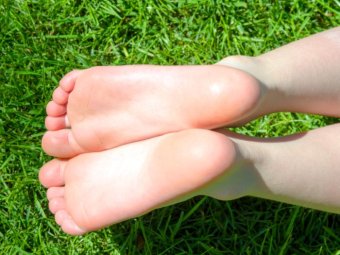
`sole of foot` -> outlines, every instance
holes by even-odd
[[[121,146],[107,151],[82,154],[69,160],[54,159],[43,166],[39,175],[42,185],[48,188],[47,195],[51,212],[55,214],[55,220],[67,234],[79,235],[144,214],[154,209],[167,205],[177,203],[204,192],[204,187],[226,172],[236,157],[236,153],[233,143],[224,135],[207,130],[191,129]]]
[[[96,67],[80,71],[76,70],[69,73],[60,82],[60,86],[53,92],[53,99],[47,106],[47,117],[45,122],[48,132],[43,136],[42,146],[45,152],[50,155],[61,158],[69,158],[82,153],[105,150],[125,144],[189,128],[200,128],[211,129],[237,122],[247,117],[257,106],[263,93],[263,89],[258,81],[251,75],[243,71],[223,65],[197,66],[163,66],[142,65],[138,66]]]

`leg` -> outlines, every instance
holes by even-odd
[[[339,27],[284,46],[255,58],[245,57],[230,57],[223,60],[218,65],[212,66],[163,67],[149,66],[98,67],[83,71],[74,71],[65,76],[54,93],[53,100],[47,107],[46,127],[50,130],[43,138],[43,148],[50,155],[60,157],[71,157],[84,152],[97,151],[183,129],[195,127],[210,129],[225,125],[238,125],[243,124],[257,117],[271,112],[284,111],[302,112],[340,116],[340,88],[338,84],[340,76],[337,68],[340,64],[340,29]],[[226,67],[227,65],[246,71],[242,72]],[[68,121],[72,129],[66,129]],[[257,80],[247,73],[252,74]]]
[[[332,29],[289,44],[264,54],[257,57],[251,57],[235,56],[224,59],[219,64],[235,67],[250,73],[263,83],[266,88],[266,95],[263,99],[262,102],[248,119],[248,121],[258,116],[273,112],[277,112],[282,111],[312,113],[340,117],[340,74],[339,70],[340,62],[340,27]]]
[[[184,129],[197,127],[210,129],[225,125],[242,118],[258,103],[261,91],[258,81],[248,74],[239,70],[224,66],[142,66],[96,67],[81,71],[73,71],[64,77],[53,95],[53,100],[47,106],[46,126],[49,130],[44,136],[42,144],[46,153],[53,156],[68,158],[84,152],[98,151]]]
[[[340,124],[336,124],[304,133],[280,138],[267,139],[249,138],[242,136],[234,135],[231,139],[236,143],[241,155],[249,160],[249,165],[243,170],[245,174],[240,176],[240,181],[247,180],[251,175],[253,180],[256,180],[256,184],[248,195],[258,197],[289,203],[335,213],[340,213],[340,146],[339,142],[340,136]],[[221,199],[228,199],[228,193],[224,193],[223,186],[218,187],[212,183],[213,188],[211,195]],[[223,183],[225,179],[221,178],[218,180]],[[228,175],[230,172],[225,176],[228,181]],[[231,135],[228,131],[226,135]]]
[[[289,137],[266,140],[246,137],[224,132],[227,136],[207,130],[188,130],[126,145],[102,152],[82,154],[70,160],[54,160],[46,164],[40,172],[40,179],[43,185],[47,187],[50,210],[55,214],[57,222],[66,233],[77,235],[128,219],[145,213],[156,208],[182,201],[196,195],[208,195],[225,201],[248,195],[305,206],[317,209],[340,213],[340,167],[340,146],[337,141],[340,137],[340,124]]]

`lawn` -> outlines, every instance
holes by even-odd
[[[40,147],[40,140],[44,132],[45,106],[58,82],[65,73],[75,68],[85,68],[96,65],[157,64],[166,65],[193,64],[211,64],[228,55],[240,54],[254,56],[287,43],[330,28],[340,24],[340,1],[315,0],[275,1],[263,0],[251,1],[193,0],[167,1],[145,0],[95,1],[1,0],[0,5],[0,223],[0,254],[217,254],[340,254],[340,216],[300,207],[248,197],[233,201],[225,202],[203,197],[198,197],[174,206],[163,208],[148,214],[81,237],[72,237],[61,232],[48,209],[44,190],[37,178],[40,166],[51,158],[43,153]],[[263,117],[243,127],[237,128],[237,132],[253,136],[270,137],[286,135],[335,123],[339,119],[292,113],[278,113]]]

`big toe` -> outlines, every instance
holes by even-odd
[[[54,131],[50,131],[46,132],[42,139],[42,147],[43,149],[48,155],[61,158],[70,158],[82,153],[86,152],[77,142],[73,135],[71,130],[69,129],[61,129],[63,130]]]
[[[53,159],[44,165],[40,170],[39,175],[39,179],[42,185],[46,187],[53,187],[60,186],[64,185],[64,170],[67,163],[67,161],[65,160]]]

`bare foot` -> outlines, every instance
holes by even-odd
[[[202,66],[160,66],[143,65],[139,66],[96,67],[81,71],[73,71],[66,75],[60,82],[60,86],[54,91],[53,100],[47,106],[46,126],[48,131],[43,138],[42,146],[47,154],[58,157],[69,158],[84,152],[100,151],[133,142],[188,128],[202,128],[211,129],[239,121],[247,117],[258,104],[263,90],[256,79],[245,72],[222,65]]]
[[[129,144],[101,152],[88,153],[82,154],[69,160],[54,159],[42,167],[39,178],[42,184],[49,188],[47,194],[50,209],[55,215],[56,222],[60,225],[65,232],[74,235],[79,235],[134,217],[144,214],[149,211],[163,206],[179,202],[199,194],[203,194],[206,187],[229,168],[237,155],[232,142],[226,136],[212,131],[193,129],[165,135],[147,140]],[[208,187],[209,191],[213,195],[214,191]]]
[[[187,130],[121,146],[117,148],[101,152],[83,154],[69,160],[52,160],[41,169],[39,178],[42,184],[49,188],[47,193],[50,209],[55,215],[56,221],[66,233],[77,235],[128,219],[145,213],[156,208],[179,202],[196,195],[205,195],[224,200],[229,200],[249,195],[336,213],[340,214],[339,164],[340,154],[339,135],[340,123],[304,133],[286,137],[267,139],[252,138],[222,131],[225,135],[207,130]]]

